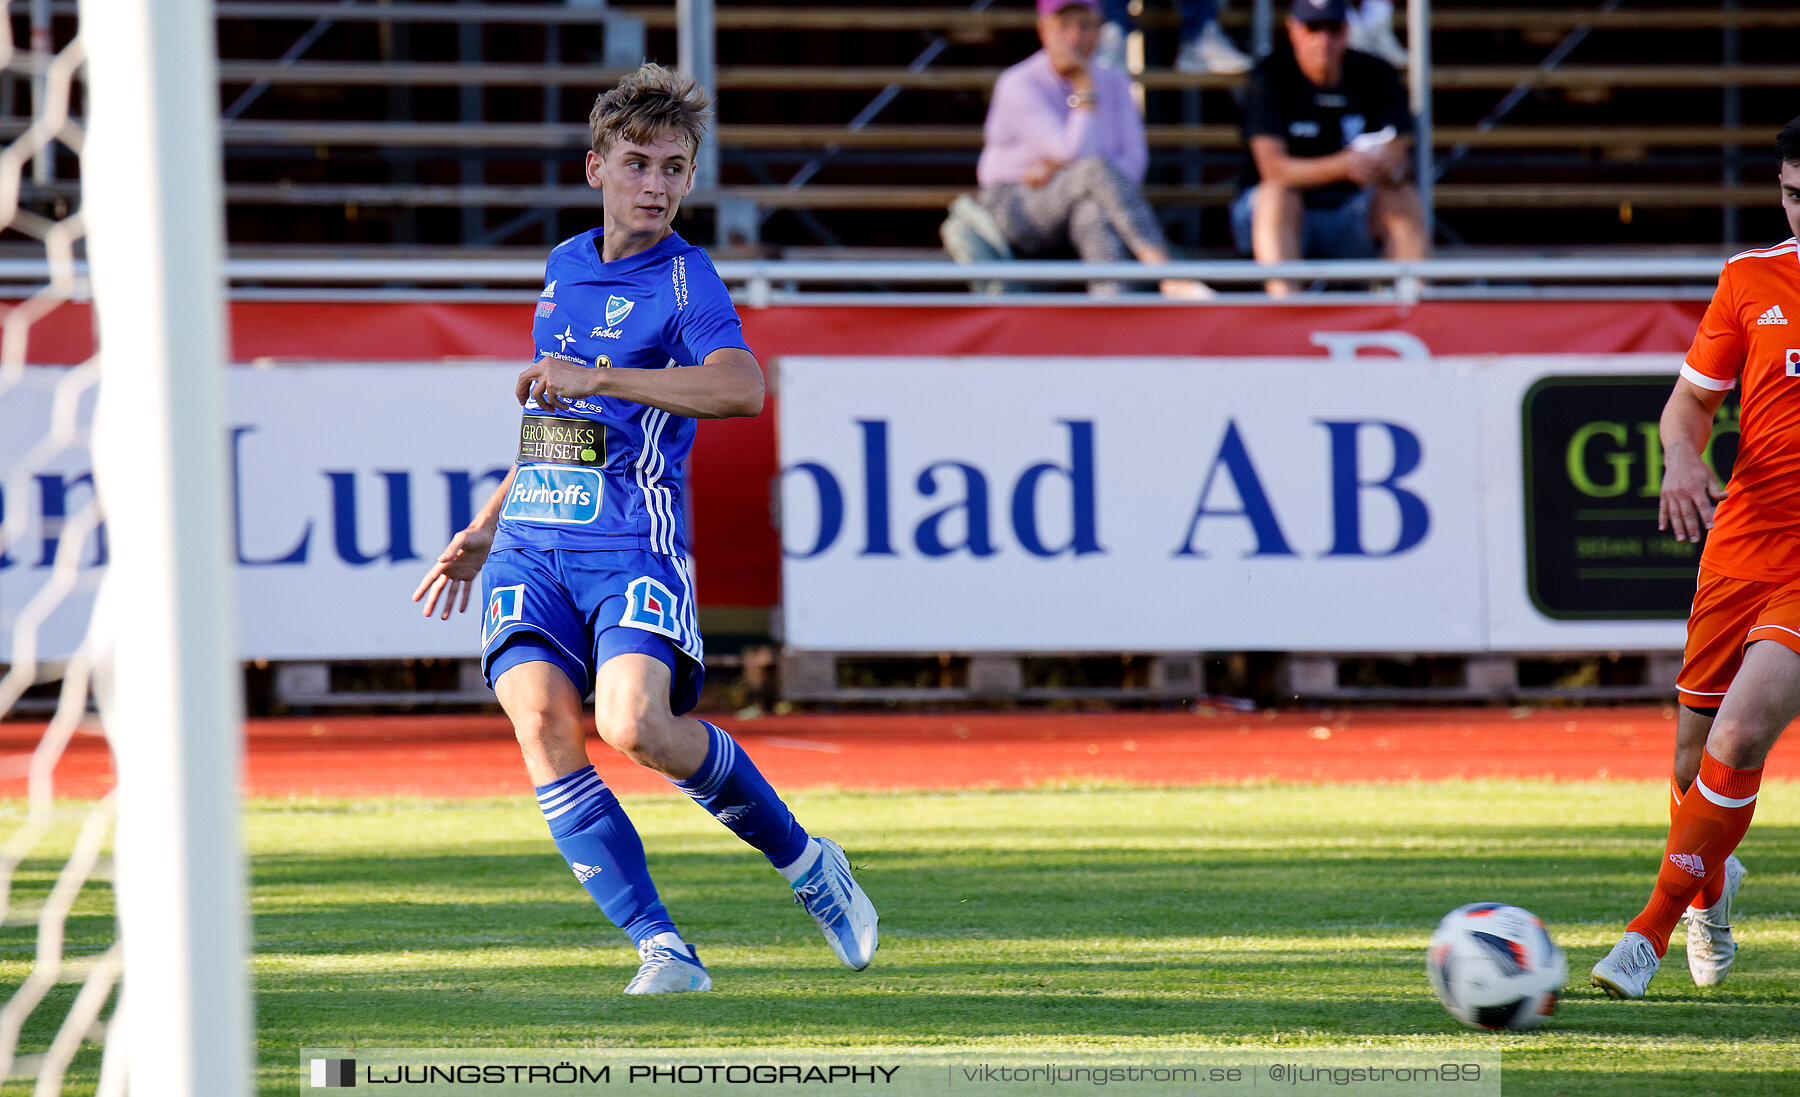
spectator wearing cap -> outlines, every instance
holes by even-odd
[[[1404,90],[1392,65],[1347,47],[1346,0],[1293,0],[1286,24],[1289,49],[1275,51],[1252,71],[1246,90],[1243,129],[1249,150],[1244,190],[1232,206],[1232,226],[1238,246],[1264,264],[1303,258],[1368,258],[1384,252],[1391,259],[1422,259],[1428,244],[1419,194],[1408,178],[1414,124]],[[1270,294],[1283,296],[1292,289],[1280,279],[1267,283]]]
[[[1159,225],[1141,190],[1149,158],[1143,127],[1130,93],[1129,78],[1121,71],[1089,65],[1101,31],[1099,0],[1037,0],[1040,51],[1004,71],[996,82],[984,129],[984,146],[978,164],[979,203],[991,213],[1015,254],[1028,258],[1049,255],[1072,246],[1083,261],[1168,263],[1171,254]],[[1166,278],[1159,283],[1165,295],[1191,298],[1211,295],[1201,283]],[[1096,292],[1117,292],[1117,285],[1094,285]]]

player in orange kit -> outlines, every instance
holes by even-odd
[[[1648,903],[1609,954],[1593,967],[1591,982],[1616,998],[1642,998],[1667,949],[1670,935],[1684,912],[1689,916],[1689,968],[1698,986],[1723,981],[1737,953],[1730,922],[1730,905],[1745,872],[1733,853],[1748,828],[1759,792],[1765,756],[1800,709],[1800,246],[1792,236],[1782,244],[1742,253],[1728,260],[1660,422],[1666,464],[1658,522],[1681,542],[1706,540],[1678,688],[1681,705],[1671,797],[1675,804],[1662,863]],[[1715,412],[1731,388],[1742,384],[1739,452],[1727,489],[1720,490],[1702,458]],[[1800,237],[1800,117],[1783,127],[1776,140],[1782,206],[1791,230]]]

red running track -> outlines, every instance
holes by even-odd
[[[1013,788],[1050,782],[1103,780],[1158,785],[1259,781],[1314,783],[1496,777],[1661,779],[1667,774],[1673,731],[1673,706],[1572,709],[1426,709],[1250,714],[1208,709],[1177,713],[796,714],[741,721],[719,716],[777,788],[833,786],[866,789]],[[248,722],[247,793],[258,797],[415,795],[449,797],[525,794],[529,787],[505,718],[497,714],[259,719]],[[110,759],[99,737],[79,735],[57,770],[57,794],[93,798],[112,786]],[[37,742],[40,725],[0,723],[0,796],[24,795],[23,766],[11,762]],[[595,739],[590,750],[603,777],[620,792],[668,791],[663,779],[626,762]],[[1775,748],[1771,773],[1800,776],[1800,746],[1789,740]]]

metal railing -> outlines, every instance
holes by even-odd
[[[852,305],[930,304],[935,305],[1144,304],[1165,301],[1155,291],[1155,278],[1192,278],[1216,288],[1218,304],[1275,303],[1262,291],[1265,279],[1285,279],[1316,288],[1280,301],[1287,304],[1379,300],[1405,304],[1428,299],[1477,299],[1633,297],[1709,297],[1724,262],[1723,258],[1475,257],[1398,262],[1379,260],[1301,261],[1265,266],[1248,261],[1188,261],[1150,268],[1138,263],[1089,264],[1073,261],[1019,261],[961,265],[945,261],[718,261],[715,266],[740,303],[750,307],[797,303]],[[541,285],[544,265],[534,259],[235,259],[226,264],[232,295],[239,298],[454,299],[475,296],[522,300],[521,292]],[[43,260],[0,259],[0,294],[26,291],[48,280]],[[1122,282],[1142,288],[1115,295],[1092,295],[1088,283]],[[1206,302],[1167,301],[1171,305],[1205,308]],[[999,292],[979,292],[970,286],[994,286]],[[85,284],[85,264],[77,272]]]

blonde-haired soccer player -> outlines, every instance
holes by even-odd
[[[1642,998],[1680,918],[1687,913],[1689,970],[1699,986],[1722,982],[1736,957],[1729,910],[1745,872],[1733,854],[1751,822],[1768,752],[1800,710],[1800,349],[1789,318],[1800,318],[1800,246],[1792,236],[1782,244],[1739,254],[1727,263],[1660,421],[1666,463],[1658,523],[1684,542],[1706,540],[1678,688],[1680,700],[1670,828],[1656,882],[1647,904],[1614,948],[1593,968],[1591,982],[1616,998]],[[1702,458],[1716,410],[1733,387],[1742,386],[1740,450],[1727,489],[1718,488]],[[1800,237],[1800,117],[1783,127],[1776,141],[1782,207],[1792,231]]]
[[[427,616],[465,610],[477,576],[483,583],[482,661],[485,675],[511,720],[552,836],[578,881],[638,948],[641,965],[626,994],[708,990],[712,981],[693,947],[681,937],[650,878],[641,839],[589,760],[582,721],[584,699],[592,694],[598,734],[614,751],[663,775],[771,861],[846,966],[862,970],[878,948],[877,914],[836,843],[809,836],[730,734],[710,723],[684,716],[697,701],[705,669],[687,558],[685,470],[698,419],[758,415],[765,384],[727,292],[706,254],[674,233],[671,223],[693,184],[695,154],[709,113],[710,99],[693,81],[648,63],[599,96],[590,117],[589,185],[602,191],[603,224],[559,244],[550,254],[532,331],[538,359],[517,378],[515,397],[524,408],[516,465],[467,529],[457,533],[413,594]]]

